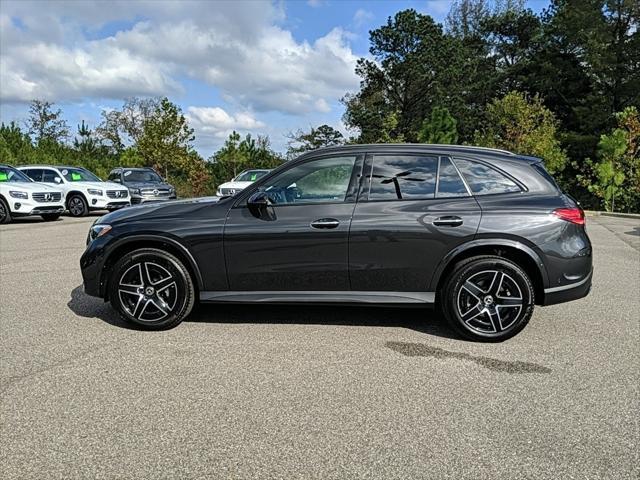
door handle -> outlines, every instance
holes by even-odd
[[[432,222],[434,226],[442,226],[455,227],[463,225],[463,218],[456,216],[444,216],[436,219]]]
[[[338,220],[331,218],[323,218],[315,221],[310,224],[311,227],[317,229],[333,229],[339,226],[340,222]]]

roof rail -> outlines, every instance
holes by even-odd
[[[497,152],[515,156],[516,154],[510,151],[502,149],[487,147],[476,146],[468,145],[463,145],[441,144],[429,144],[429,145],[446,147],[453,148],[463,149],[476,150],[480,150]]]

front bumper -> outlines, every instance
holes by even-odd
[[[566,285],[544,289],[544,300],[542,305],[553,305],[579,299],[588,295],[591,289],[593,273],[593,268],[582,280]]]
[[[10,213],[12,217],[29,216],[47,214],[52,214],[63,213],[65,209],[64,205],[60,203],[50,203],[52,204],[36,202],[30,199],[22,199],[10,198],[6,200],[9,205]]]
[[[104,293],[102,283],[102,272],[105,261],[105,246],[107,242],[107,238],[99,237],[89,244],[81,257],[80,262],[81,271],[83,279],[84,290],[87,295],[104,298]]]
[[[178,197],[174,194],[169,196],[155,196],[131,195],[131,203],[134,204],[153,203],[174,200]]]
[[[131,203],[128,198],[126,199],[115,199],[104,196],[96,196],[88,195],[87,197],[88,205],[91,210],[112,210],[125,207],[131,205]]]

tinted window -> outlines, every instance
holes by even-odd
[[[42,170],[40,169],[30,169],[26,170],[22,170],[22,173],[26,174],[28,177],[37,182],[41,181],[42,175]]]
[[[116,172],[113,172],[109,175],[108,180],[112,181],[119,180],[120,176],[120,174]]]
[[[80,168],[74,168],[66,167],[61,169],[61,173],[67,181],[72,182],[78,181],[82,181],[101,182],[99,178],[92,173],[87,170]]]
[[[441,157],[439,173],[437,197],[453,197],[468,196],[467,190],[456,169],[449,158]]]
[[[355,162],[355,156],[327,158],[307,162],[289,169],[276,176],[263,186],[264,191],[268,193],[270,201],[275,204],[284,204],[330,202],[344,202]]]
[[[454,162],[464,177],[470,189],[474,194],[481,195],[517,192],[521,191],[520,187],[514,182],[496,170],[483,164],[475,162],[459,159],[455,159]]]
[[[43,170],[43,177],[42,181],[46,183],[56,183],[55,180],[56,177],[59,177],[58,173],[52,170]]]
[[[125,183],[126,182],[130,182],[134,183],[138,182],[147,183],[161,183],[162,179],[155,171],[151,170],[125,170],[123,173]]]
[[[242,173],[236,177],[234,181],[242,181],[253,182],[266,175],[270,171],[266,170],[251,170]]]
[[[369,200],[386,200],[432,198],[435,194],[438,157],[398,155],[375,155],[373,163],[373,171],[370,183]]]

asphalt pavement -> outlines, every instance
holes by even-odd
[[[0,479],[179,478],[450,479],[635,479],[639,478],[640,252],[632,246],[640,225],[616,218],[589,217],[588,228],[595,250],[594,287],[587,299],[538,309],[524,332],[501,344],[472,343],[457,338],[433,312],[421,308],[218,306],[201,306],[190,320],[167,332],[145,332],[130,328],[104,302],[83,295],[78,262],[92,218],[45,223],[35,219],[0,227]]]

